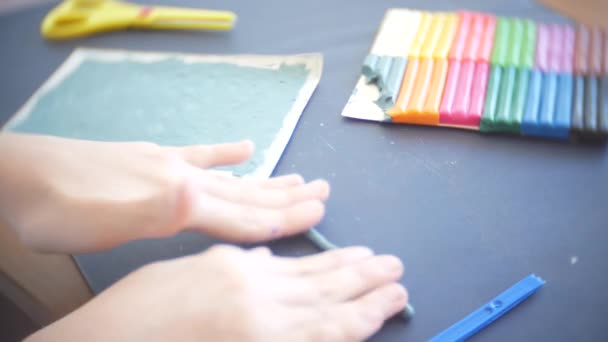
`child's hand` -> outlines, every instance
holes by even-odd
[[[220,245],[202,254],[149,265],[129,275],[76,311],[32,336],[27,342],[40,341],[184,341],[362,341],[378,331],[385,320],[402,310],[408,301],[407,292],[397,281],[403,274],[403,264],[393,256],[374,256],[367,248],[355,247],[335,250],[317,255],[297,259],[272,256],[267,249],[244,250]]]
[[[227,177],[205,169],[216,166],[241,163],[252,156],[253,147],[250,142],[216,145],[181,147],[163,147],[148,143],[115,143],[74,140],[55,137],[2,133],[0,137],[0,154],[3,159],[0,165],[0,214],[30,246],[46,251],[85,252],[105,249],[136,239],[169,236],[190,227],[230,241],[247,242],[260,241],[298,233],[306,230],[320,221],[324,213],[324,202],[329,194],[329,185],[324,181],[304,182],[300,176],[293,175],[260,181]]]

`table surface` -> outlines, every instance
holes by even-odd
[[[232,9],[240,15],[236,30],[227,34],[192,32],[122,32],[62,43],[45,42],[39,35],[37,27],[50,5],[0,17],[0,119],[6,121],[77,46],[211,53],[284,53],[323,52],[325,59],[324,74],[274,174],[300,172],[308,179],[323,177],[331,182],[333,190],[326,217],[318,229],[339,245],[366,244],[379,253],[393,253],[402,258],[407,268],[404,280],[418,313],[411,322],[391,321],[372,339],[378,341],[421,341],[432,337],[528,274],[535,273],[548,281],[535,295],[473,338],[478,341],[584,341],[608,339],[605,320],[608,315],[608,247],[608,154],[603,146],[589,146],[504,136],[489,136],[452,129],[387,125],[344,119],[339,115],[358,77],[359,69],[387,7],[406,7],[433,10],[472,9],[562,23],[563,19],[529,0],[449,1],[256,1],[204,1],[204,7]],[[77,256],[77,262],[96,293],[144,263],[201,251],[217,241],[190,232],[169,239],[138,241],[103,253]],[[301,236],[271,244],[274,252],[285,255],[302,255],[317,252],[313,245]],[[197,1],[175,1],[171,5],[202,5]]]

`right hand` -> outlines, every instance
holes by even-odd
[[[376,256],[367,248],[351,247],[300,258],[274,257],[267,248],[244,250],[234,247],[218,246],[198,255],[152,264],[132,273],[76,311],[32,336],[28,341],[284,341],[358,341],[366,339],[380,329],[384,321],[403,309],[408,301],[407,291],[398,282],[403,272],[403,264],[394,256]]]

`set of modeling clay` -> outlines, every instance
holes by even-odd
[[[500,17],[483,13],[462,11],[457,13],[423,12],[404,9],[390,9],[386,14],[370,51],[364,62],[359,81],[343,111],[342,116],[376,121],[437,126],[446,126],[491,132],[499,132],[562,139],[567,139],[573,136],[583,138],[608,138],[608,31],[590,27],[540,23],[525,19]]]

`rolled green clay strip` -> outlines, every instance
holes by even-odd
[[[321,250],[324,251],[336,249],[339,248],[334,244],[332,243],[320,233],[315,229],[313,228],[306,233],[307,238]]]

